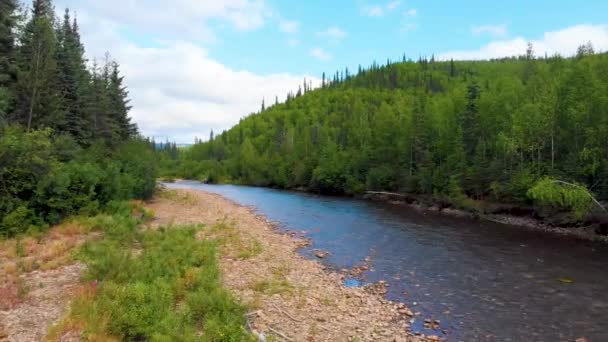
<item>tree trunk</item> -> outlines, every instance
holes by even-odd
[[[41,46],[42,42],[39,40],[36,55],[36,59],[34,71],[33,83],[32,90],[32,94],[30,99],[30,103],[28,116],[27,131],[29,132],[31,129],[34,108],[37,91],[38,77],[38,73],[40,61],[40,56],[42,47]]]

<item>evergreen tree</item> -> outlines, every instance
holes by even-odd
[[[16,92],[17,106],[13,119],[22,124],[29,130],[33,128],[46,127],[59,128],[64,122],[64,118],[60,109],[60,92],[57,82],[58,74],[56,56],[57,41],[53,27],[53,9],[50,0],[35,0],[32,7],[32,14],[20,38],[21,44],[18,57],[19,63],[19,72]]]
[[[70,134],[81,144],[85,144],[92,134],[89,125],[88,113],[84,111],[85,107],[85,97],[89,83],[89,77],[86,67],[86,60],[84,56],[84,48],[80,42],[77,23],[75,19],[71,22],[70,14],[68,9],[66,9],[61,27],[58,30],[57,62],[58,66],[58,78],[62,99],[61,108],[64,113],[65,117],[61,130]]]
[[[0,127],[6,123],[8,113],[13,105],[13,89],[17,74],[17,68],[15,60],[15,32],[17,21],[17,0],[4,0],[0,2]]]
[[[95,141],[100,139],[111,145],[116,142],[114,138],[115,126],[111,119],[108,115],[110,107],[110,101],[108,95],[108,85],[109,73],[107,65],[100,69],[100,68],[95,60],[91,72],[91,83],[86,94],[85,99],[86,106],[85,109],[90,116],[90,120],[87,124],[92,133],[92,137]]]
[[[124,77],[120,75],[119,66],[117,62],[111,61],[109,67],[110,72],[107,87],[109,106],[109,115],[116,128],[118,137],[123,140],[126,140],[137,136],[138,132],[137,126],[131,122],[131,118],[129,116],[129,112],[132,107],[129,105],[130,101],[128,97],[128,92],[124,84]]]
[[[466,108],[460,119],[461,121],[462,138],[466,154],[470,157],[474,155],[479,137],[477,128],[478,120],[478,109],[477,102],[480,96],[480,86],[476,83],[472,83],[467,88],[467,100],[468,100]]]

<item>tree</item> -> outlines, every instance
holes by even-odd
[[[479,136],[478,135],[477,125],[478,119],[478,109],[477,102],[480,97],[480,86],[474,82],[467,86],[467,105],[465,110],[461,117],[461,129],[463,137],[463,142],[466,154],[470,157],[474,155]]]
[[[6,0],[0,2],[0,128],[6,123],[8,114],[13,104],[14,97],[13,92],[17,74],[17,67],[15,59],[15,31],[17,23],[17,0]]]
[[[86,60],[84,56],[84,48],[81,43],[76,20],[71,21],[69,9],[66,9],[61,27],[58,30],[57,65],[58,63],[58,80],[61,93],[61,110],[64,112],[65,118],[63,125],[60,129],[70,134],[83,146],[93,134],[90,128],[88,114],[85,110],[85,96],[89,86],[89,75],[86,69]]]
[[[0,2],[0,87],[8,88],[10,86],[14,83],[16,76],[15,53],[15,36],[17,21],[17,0],[4,0]]]
[[[137,126],[131,122],[129,115],[130,108],[127,87],[123,85],[124,81],[124,77],[120,75],[119,66],[116,61],[111,61],[109,66],[110,70],[108,88],[109,114],[116,126],[118,136],[123,140],[126,140],[137,136],[138,132]]]
[[[64,119],[59,107],[60,92],[56,80],[57,73],[56,50],[57,46],[55,33],[53,27],[54,22],[51,2],[47,0],[35,0],[32,7],[32,15],[25,28],[20,38],[21,44],[19,52],[19,73],[16,93],[17,99],[17,106],[14,116],[15,121],[22,124],[29,130],[40,127],[57,127],[61,125]]]

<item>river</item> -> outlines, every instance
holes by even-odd
[[[242,205],[255,207],[257,212],[280,224],[280,229],[305,232],[314,245],[301,251],[306,257],[314,258],[313,249],[328,250],[331,254],[321,261],[329,267],[337,269],[349,268],[370,256],[374,267],[366,274],[367,282],[386,280],[389,285],[388,299],[406,303],[417,315],[412,325],[413,330],[440,335],[451,341],[571,341],[584,336],[591,342],[608,340],[608,246],[499,224],[422,213],[407,207],[346,198],[322,196],[263,188],[227,185],[208,185],[186,181],[166,185],[172,188],[192,188],[219,194]],[[437,331],[424,330],[423,323],[425,318],[441,320],[441,329]]]

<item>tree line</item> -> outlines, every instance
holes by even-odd
[[[34,0],[28,8],[22,7],[17,0],[2,0],[0,4],[0,235],[11,235],[57,222],[65,216],[98,209],[114,200],[149,197],[154,187],[155,179],[152,149],[140,137],[136,126],[129,117],[130,106],[127,89],[118,63],[107,55],[101,64],[87,61],[77,19],[66,9],[62,18],[57,17],[51,0]]]
[[[535,198],[546,198],[539,194],[541,187],[531,191],[539,181],[548,178],[567,180],[590,190],[601,200],[608,200],[608,80],[608,54],[595,53],[592,44],[581,45],[576,56],[566,58],[559,55],[535,57],[532,44],[522,56],[485,61],[436,61],[434,57],[371,65],[352,74],[347,69],[329,77],[323,75],[321,88],[313,90],[306,81],[296,94],[289,94],[286,103],[276,103],[246,117],[236,126],[179,154],[179,158],[164,158],[163,173],[213,182],[222,181],[285,188],[303,187],[313,191],[331,194],[358,194],[368,191],[387,191],[426,195],[460,205],[473,201],[500,202],[530,205]],[[573,192],[558,190],[552,205],[573,208],[590,202],[580,195],[573,203],[566,198]]]

